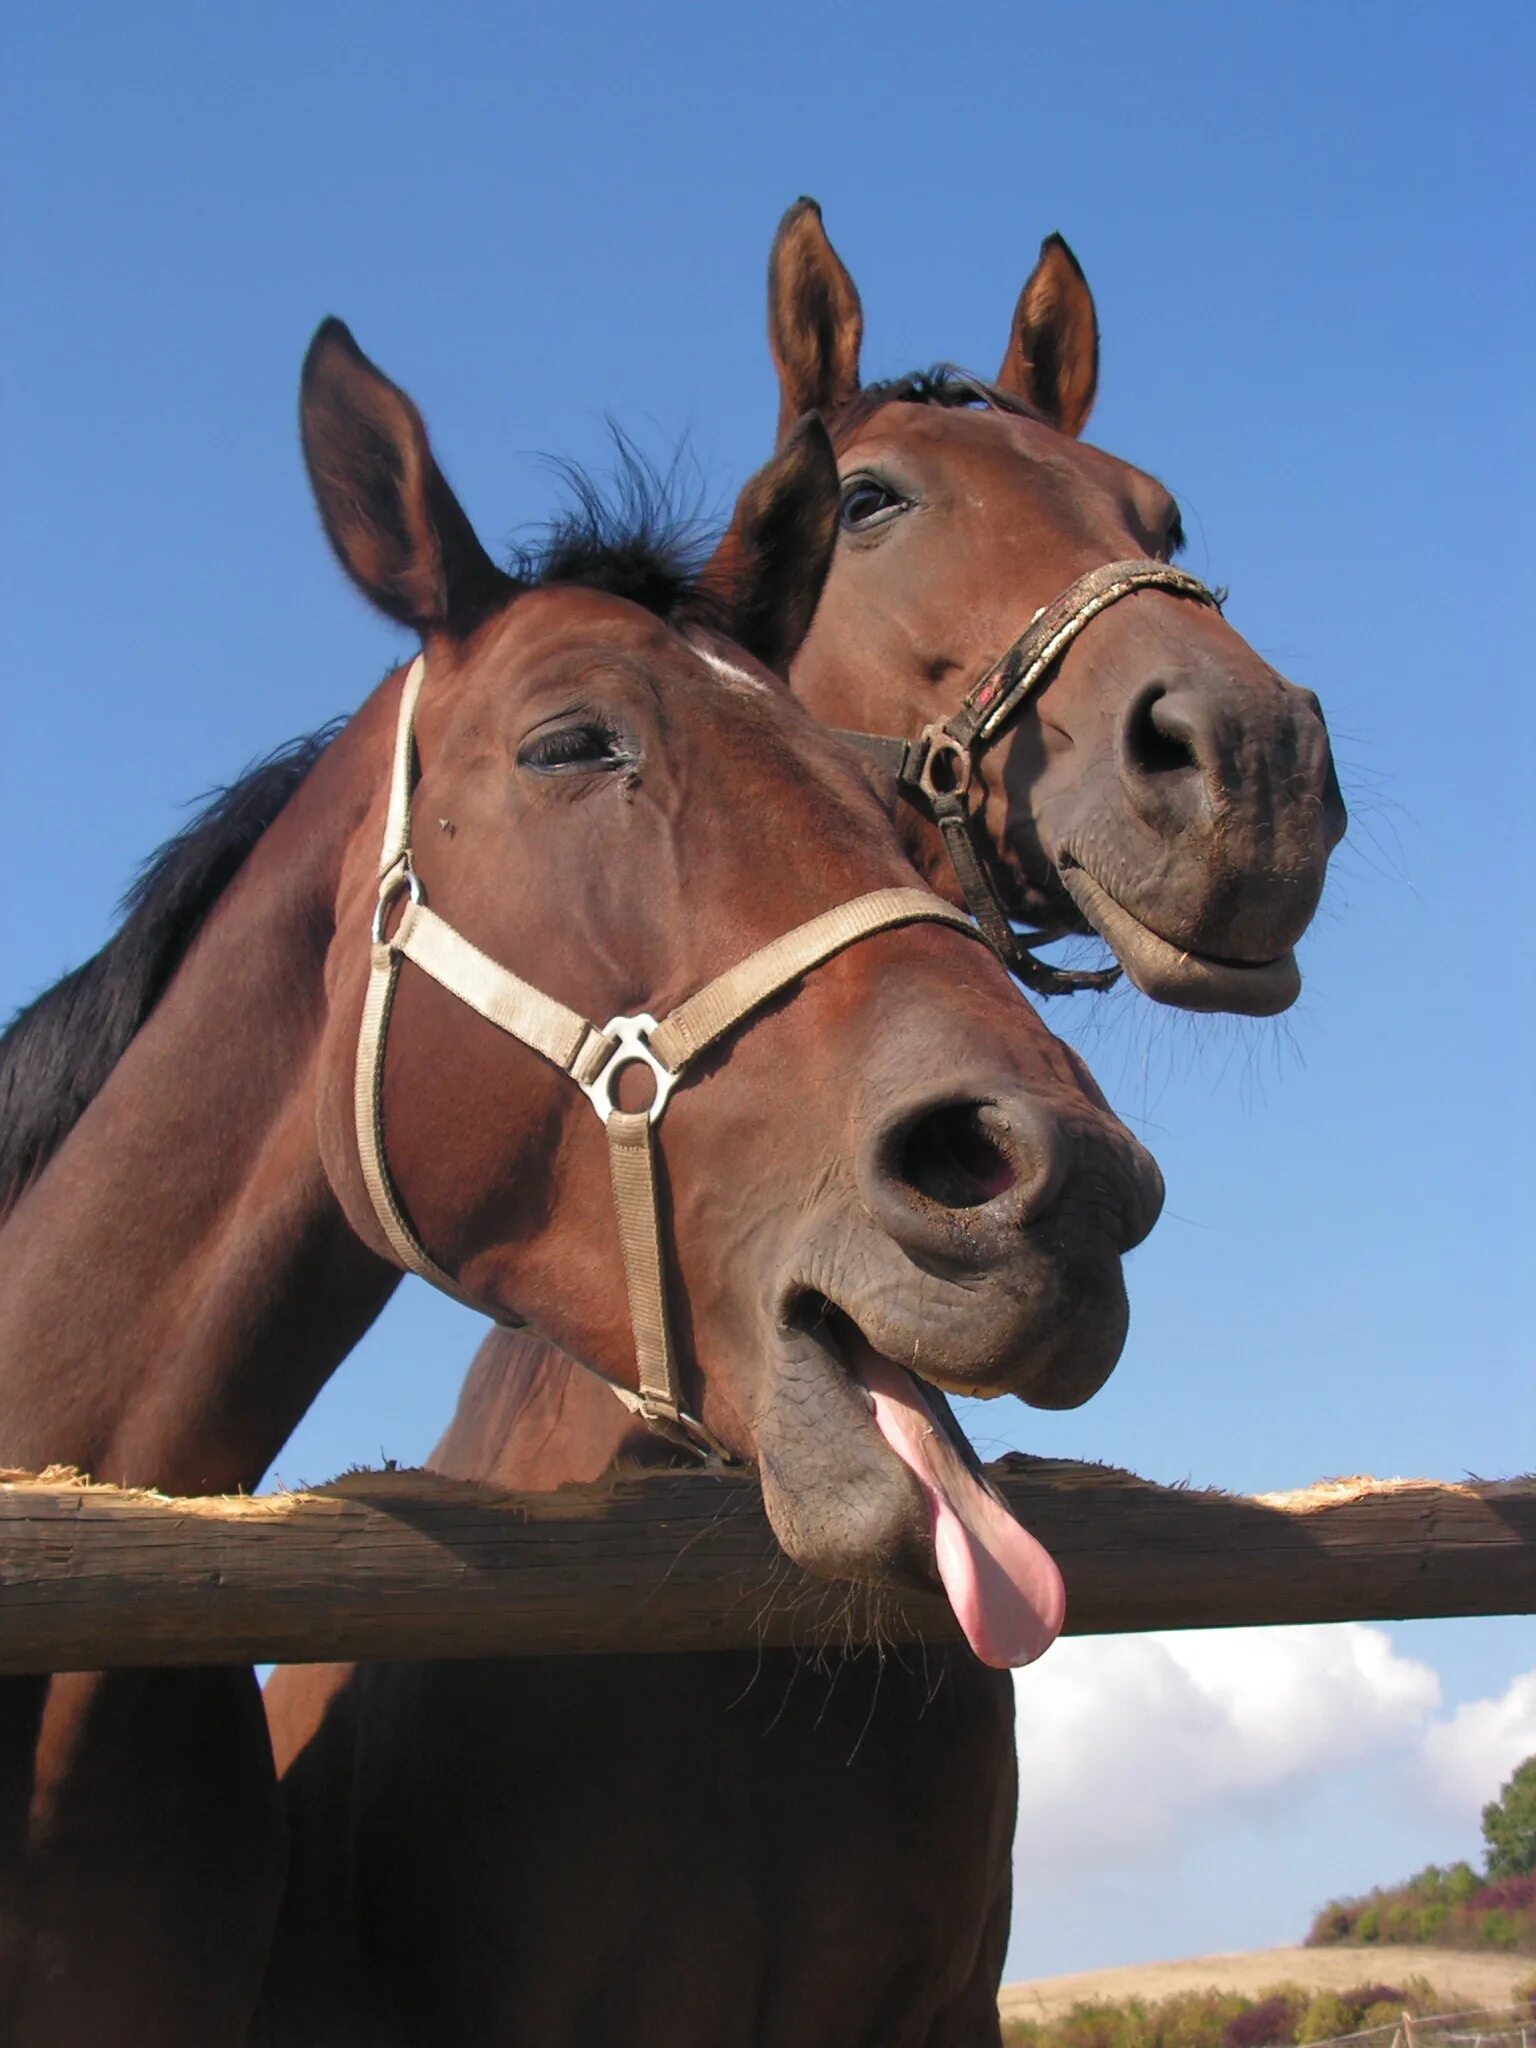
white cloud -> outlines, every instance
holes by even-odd
[[[1523,1759],[1536,1753],[1536,1673],[1535,1669],[1515,1677],[1499,1697],[1463,1703],[1449,1719],[1436,1723],[1427,1732],[1411,1779],[1420,1796],[1433,1808],[1455,1819],[1478,1816]]]
[[[1384,1630],[1353,1624],[1065,1640],[1016,1680],[1021,1782],[1018,1873],[1021,1889],[1057,1882],[1064,1867],[1159,1854],[1190,1824],[1215,1808],[1254,1804],[1292,1785],[1350,1767],[1393,1748],[1418,1744],[1440,1699],[1439,1680],[1428,1666],[1399,1654]]]

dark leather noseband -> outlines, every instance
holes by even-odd
[[[1121,599],[1144,589],[1161,589],[1220,610],[1221,599],[1193,575],[1152,558],[1109,563],[1086,573],[1037,613],[1019,637],[978,680],[955,713],[908,740],[857,732],[841,734],[883,762],[905,798],[923,803],[937,822],[968,909],[987,941],[1012,973],[1036,994],[1055,995],[1110,987],[1120,976],[1119,968],[1084,973],[1059,969],[1038,959],[1011,925],[992,873],[970,798],[978,758],[1040,686],[1065,651],[1094,618]]]

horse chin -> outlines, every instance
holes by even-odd
[[[1302,983],[1293,948],[1288,948],[1271,960],[1250,963],[1219,959],[1191,952],[1160,936],[1115,898],[1075,859],[1063,859],[1059,875],[1080,915],[1110,946],[1132,982],[1152,999],[1189,1010],[1268,1016],[1283,1012],[1296,1000]]]
[[[766,1512],[781,1546],[794,1562],[815,1576],[932,1592],[937,1583],[931,1530],[917,1479],[890,1452],[876,1426],[873,1398],[845,1362],[842,1345],[828,1323],[786,1332],[768,1396],[756,1419],[753,1435]]]
[[[1047,1648],[1061,1628],[1066,1601],[1055,1563],[1002,1504],[942,1395],[874,1348],[850,1317],[829,1309],[816,1320],[785,1331],[782,1360],[754,1433],[765,1507],[778,1540],[790,1559],[817,1576],[947,1596],[962,1632],[981,1661],[1000,1668],[1031,1662]]]

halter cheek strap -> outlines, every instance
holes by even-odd
[[[1013,930],[992,874],[970,799],[977,757],[1031,697],[1070,645],[1101,612],[1137,591],[1154,587],[1220,609],[1220,598],[1193,575],[1152,558],[1109,563],[1086,573],[1035,615],[1022,634],[977,681],[955,714],[930,724],[912,741],[847,731],[843,735],[882,761],[904,794],[921,799],[935,818],[970,914],[1006,966],[1037,993],[1049,995],[1111,986],[1121,971],[1068,972],[1039,961]]]
[[[647,1014],[615,1017],[601,1030],[484,954],[427,906],[411,850],[411,794],[415,776],[414,717],[426,669],[419,656],[406,677],[401,696],[355,1079],[355,1124],[364,1182],[375,1214],[397,1262],[459,1301],[487,1313],[427,1252],[402,1208],[385,1157],[382,1092],[389,1019],[402,962],[407,959],[477,1013],[569,1075],[591,1103],[608,1133],[610,1174],[620,1233],[637,1364],[637,1391],[610,1381],[614,1393],[653,1427],[696,1451],[723,1455],[713,1437],[682,1405],[666,1307],[664,1253],[652,1134],[677,1083],[695,1059],[809,970],[873,933],[916,922],[944,923],[974,939],[982,936],[968,918],[925,889],[876,890],[829,910],[757,950],[679,1005],[661,1022]],[[628,1113],[617,1106],[613,1088],[624,1067],[638,1063],[652,1071],[655,1093],[646,1109]],[[389,914],[401,895],[408,901],[391,931]]]

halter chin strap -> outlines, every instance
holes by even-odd
[[[1060,657],[1092,620],[1121,599],[1143,589],[1158,588],[1219,609],[1221,599],[1193,575],[1151,558],[1109,563],[1086,573],[1037,613],[1019,637],[979,679],[954,715],[927,725],[915,739],[904,740],[857,732],[841,734],[881,760],[904,795],[921,797],[936,820],[971,916],[1006,966],[1037,994],[1052,995],[1110,987],[1122,970],[1065,971],[1038,960],[1012,928],[992,874],[969,800],[978,755],[1025,704]]]
[[[610,1381],[614,1393],[655,1429],[705,1456],[727,1456],[698,1419],[683,1409],[666,1308],[663,1242],[652,1133],[676,1084],[697,1057],[807,971],[872,933],[916,922],[943,923],[973,938],[982,937],[970,920],[925,889],[888,888],[851,899],[781,936],[718,976],[659,1022],[648,1014],[616,1017],[601,1029],[486,956],[428,907],[411,852],[411,797],[415,775],[414,720],[426,666],[418,656],[402,687],[372,933],[370,973],[358,1044],[354,1104],[358,1148],[366,1190],[390,1248],[401,1265],[468,1306],[488,1312],[430,1257],[405,1215],[386,1163],[383,1121],[383,1074],[390,1013],[403,959],[416,966],[498,1028],[544,1057],[579,1086],[607,1129],[612,1187],[619,1225],[637,1364],[638,1392]],[[647,1108],[630,1113],[617,1107],[614,1083],[631,1063],[650,1068],[655,1092]],[[402,895],[407,899],[393,930],[386,929],[391,909]]]

